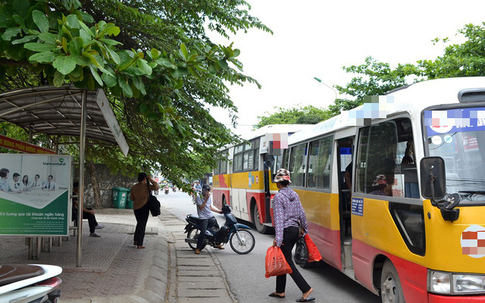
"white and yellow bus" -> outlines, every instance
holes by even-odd
[[[277,191],[277,187],[272,181],[272,176],[281,164],[282,156],[275,155],[277,147],[274,143],[276,141],[287,145],[288,137],[299,130],[311,127],[310,125],[290,124],[283,124],[279,125],[269,125],[254,131],[250,137],[243,143],[233,146],[221,151],[225,159],[219,162],[213,173],[213,201],[215,206],[219,208],[224,204],[231,205],[233,213],[237,218],[252,222],[260,233],[266,233],[270,231],[273,225],[270,210],[270,199]]]
[[[375,97],[372,102],[315,125],[310,129],[300,131],[289,138],[289,147],[282,162],[291,172],[292,188],[299,194],[309,222],[309,233],[319,249],[324,261],[382,297],[382,302],[469,302],[485,302],[485,77],[445,79],[426,81],[398,89],[385,96]],[[344,181],[347,166],[351,181]]]

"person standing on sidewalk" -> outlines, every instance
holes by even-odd
[[[158,183],[145,173],[141,172],[138,176],[138,183],[131,188],[130,197],[133,202],[134,213],[137,223],[134,236],[134,245],[139,249],[144,249],[143,243],[145,235],[146,225],[148,220],[149,214],[148,198],[150,193],[149,190],[158,190],[159,188]]]
[[[315,298],[309,296],[313,290],[300,273],[296,267],[291,256],[292,250],[299,237],[302,236],[308,232],[308,225],[305,213],[301,204],[298,194],[287,186],[291,183],[289,170],[284,169],[279,169],[276,174],[274,181],[277,185],[279,191],[274,197],[273,207],[274,215],[274,223],[276,236],[272,245],[280,247],[292,271],[290,275],[299,288],[302,292],[302,297],[295,302],[306,302],[315,300]],[[285,298],[286,274],[276,276],[276,291],[269,294],[270,297]],[[300,225],[305,232],[300,236]]]
[[[201,188],[202,193],[196,195],[196,199],[197,211],[199,219],[200,225],[200,233],[198,237],[197,243],[197,247],[195,250],[195,254],[200,254],[205,238],[205,232],[209,227],[216,226],[218,229],[218,224],[216,219],[212,213],[212,211],[222,214],[222,211],[212,205],[212,201],[210,193],[211,187],[205,184]],[[213,246],[220,249],[224,249],[224,247],[220,244]]]

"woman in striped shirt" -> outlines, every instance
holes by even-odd
[[[302,236],[308,232],[308,226],[305,213],[301,204],[298,194],[287,186],[291,183],[289,171],[285,169],[279,169],[274,180],[279,190],[275,196],[273,205],[275,230],[276,236],[274,240],[273,245],[280,247],[292,271],[290,275],[299,288],[302,292],[302,298],[295,300],[298,302],[308,302],[316,299],[309,296],[313,290],[299,272],[294,263],[291,257],[292,250],[299,237]],[[268,295],[271,297],[285,298],[286,274],[276,277],[276,291]],[[300,225],[304,231],[302,235],[300,235]]]

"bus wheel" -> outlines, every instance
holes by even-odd
[[[404,297],[399,277],[397,272],[391,261],[387,260],[384,264],[381,277],[381,299],[382,303],[405,303]]]
[[[253,215],[253,221],[256,228],[258,232],[262,234],[266,234],[269,233],[269,227],[263,224],[261,224],[259,219],[260,217],[259,213],[258,208],[257,206],[254,206]]]

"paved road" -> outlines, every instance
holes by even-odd
[[[73,303],[106,303],[110,302],[131,303],[151,302],[156,303],[201,302],[205,303],[220,302],[257,303],[266,302],[292,302],[301,295],[294,283],[288,278],[287,296],[284,300],[267,297],[269,293],[274,290],[274,278],[264,279],[264,256],[267,248],[271,245],[273,235],[262,235],[253,230],[256,240],[256,248],[249,255],[237,255],[229,247],[223,250],[204,249],[200,255],[195,255],[185,242],[183,231],[185,224],[181,219],[187,214],[195,212],[195,207],[186,194],[172,191],[169,195],[161,194],[159,198],[163,206],[163,211],[160,217],[149,219],[146,239],[146,249],[139,250],[132,245],[135,222],[132,210],[118,209],[105,209],[97,210],[97,220],[106,227],[98,231],[102,238],[89,238],[87,222],[84,221],[83,236],[82,267],[76,267],[76,245],[75,237],[69,237],[69,241],[61,241],[61,246],[53,246],[50,252],[42,252],[38,260],[27,260],[27,249],[24,237],[2,237],[0,243],[0,264],[13,263],[43,263],[63,266],[62,280],[62,302]],[[315,289],[314,295],[318,302],[356,302],[375,303],[380,302],[379,298],[331,267],[327,266],[321,269],[302,270],[303,274]]]
[[[256,239],[256,247],[249,255],[238,255],[228,246],[224,251],[216,250],[212,253],[221,265],[228,282],[231,291],[239,303],[254,303],[293,302],[302,294],[290,277],[287,281],[287,297],[283,300],[268,297],[269,293],[275,290],[275,278],[264,278],[264,259],[267,249],[272,243],[274,235],[261,235],[254,228],[252,232]],[[313,294],[318,300],[315,302],[361,303],[376,303],[381,302],[380,298],[372,293],[331,266],[326,265],[320,268],[308,269],[300,269],[302,274],[315,290]],[[166,209],[182,220],[186,214],[196,212],[195,207],[186,194],[179,192],[171,192],[167,195],[160,195],[160,199]],[[216,215],[221,225],[223,222],[222,215]]]

